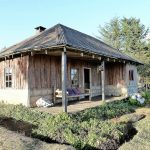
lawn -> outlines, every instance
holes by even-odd
[[[28,134],[33,138],[37,138],[46,142],[51,143],[55,142],[61,144],[67,144],[71,145],[77,149],[118,149],[121,144],[123,145],[120,148],[126,149],[126,145],[130,147],[130,142],[136,142],[140,135],[146,137],[150,135],[147,131],[150,125],[148,120],[148,114],[143,120],[139,121],[138,120],[144,118],[139,114],[143,114],[135,111],[142,106],[137,105],[131,100],[123,100],[109,103],[105,103],[102,105],[94,108],[90,108],[82,111],[75,114],[70,114],[62,113],[55,116],[44,112],[38,112],[20,105],[15,106],[13,105],[0,104],[0,116],[2,122],[2,118],[7,118],[12,119],[16,122],[20,121],[29,124],[32,128]],[[133,131],[134,124],[138,132],[133,139],[125,144],[122,143],[131,138],[130,135]],[[144,125],[144,120],[147,124],[147,128],[141,129]],[[147,135],[141,133],[145,131]],[[148,100],[146,104],[150,102]]]
[[[138,132],[137,133],[130,142],[128,142],[122,145],[119,149],[120,150],[136,150],[134,149],[139,150],[149,150],[150,148],[150,108],[141,108],[136,110],[136,114],[145,114],[146,116],[145,118],[139,121],[134,124],[135,127]]]
[[[0,150],[13,150],[11,149],[16,150],[76,150],[74,149],[70,146],[63,145],[57,144],[49,144],[44,142],[37,139],[32,138],[28,137],[22,135],[11,131],[6,129],[7,128],[0,127]]]

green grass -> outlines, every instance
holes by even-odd
[[[135,123],[134,125],[137,131],[137,133],[133,138],[132,140],[122,145],[119,149],[120,150],[149,150],[150,148],[150,106],[149,108],[150,100],[150,91],[146,91],[142,93],[142,94],[146,101],[145,100],[146,107],[140,108],[136,110],[135,114],[143,114],[147,116],[143,119]],[[125,120],[130,120],[129,117],[130,119],[129,115],[124,115],[126,116],[122,117],[122,121]]]
[[[136,128],[138,132],[131,141],[124,144],[118,149],[121,150],[136,150],[134,149],[139,150],[149,150],[150,148],[150,114],[148,114],[147,114],[146,118],[145,118],[142,120],[136,123],[135,124],[135,128]],[[148,112],[150,113],[150,111]]]
[[[32,131],[32,134],[36,137],[48,137],[53,140],[55,140],[60,143],[67,143],[74,146],[76,149],[91,148],[99,148],[103,145],[109,141],[113,140],[117,142],[119,142],[122,137],[126,134],[127,129],[127,125],[124,123],[115,123],[108,119],[121,116],[121,115],[133,112],[133,108],[125,101],[117,101],[119,102],[114,102],[105,104],[101,106],[94,108],[88,109],[74,115],[70,114],[63,113],[55,116],[52,115],[47,113],[37,112],[25,107],[21,105],[13,106],[15,105],[10,105],[0,104],[0,116],[10,117],[27,122],[28,122],[38,127]]]
[[[6,117],[10,117],[15,119],[30,123],[36,126],[36,128],[32,130],[32,136],[39,138],[45,138],[43,139],[49,138],[58,142],[59,143],[65,143],[69,144],[73,146],[77,149],[89,149],[96,148],[103,149],[109,145],[108,149],[116,149],[118,145],[114,145],[119,143],[127,134],[129,130],[128,127],[128,122],[134,121],[139,116],[135,115],[133,117],[132,113],[136,114],[134,110],[138,108],[137,104],[131,102],[127,100],[118,101],[109,103],[105,103],[102,105],[94,108],[90,108],[82,111],[75,114],[70,114],[62,113],[54,116],[50,114],[42,112],[38,112],[20,105],[14,106],[16,105],[7,105],[0,102],[0,116]],[[132,149],[134,144],[135,148],[133,149],[138,149],[136,143],[140,143],[140,148],[144,145],[146,150],[150,146],[149,142],[150,138],[150,112],[149,116],[135,124],[135,126],[139,132],[131,141],[120,147],[123,149]],[[143,93],[143,95],[146,99],[146,104],[149,103],[149,93]],[[116,121],[121,117],[120,121]]]

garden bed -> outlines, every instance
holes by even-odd
[[[116,102],[108,103],[98,107],[88,109],[75,114],[68,114],[64,113],[54,116],[47,113],[40,112],[34,111],[30,109],[20,105],[17,106],[11,105],[0,104],[0,115],[5,123],[2,124],[7,126],[5,118],[9,118],[12,123],[12,118],[16,120],[13,121],[22,126],[22,122],[29,123],[28,126],[26,123],[24,127],[31,127],[30,134],[32,137],[40,139],[50,143],[55,142],[63,144],[68,144],[73,146],[77,149],[116,149],[125,141],[130,139],[136,133],[131,123],[130,122],[130,126],[127,122],[114,122],[111,118],[117,118],[122,115],[135,112],[132,106],[126,101],[120,101]],[[134,133],[131,136],[130,133]]]

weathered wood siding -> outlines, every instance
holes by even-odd
[[[137,75],[138,77],[137,68],[135,65],[127,64],[125,69],[126,73],[125,82],[126,80],[126,86],[128,91],[127,92],[129,95],[133,93],[137,93],[138,91],[138,79]],[[133,70],[133,76],[134,80],[130,81],[129,78],[129,70]]]
[[[12,88],[15,89],[22,89],[27,88],[28,84],[28,56],[23,56],[25,57],[14,58],[16,59],[11,59],[3,61],[0,62],[0,89],[5,89],[5,83],[4,74],[5,68],[11,68],[12,70]]]
[[[29,66],[29,76],[31,103],[33,103],[34,104],[37,99],[41,97],[45,97],[51,99],[53,98],[53,87],[60,89],[61,89],[61,57],[59,56],[54,56],[46,55],[42,54],[44,55],[38,55],[30,56],[29,61],[30,59]],[[67,57],[67,87],[71,87],[71,75],[70,77],[71,68],[75,68],[79,70],[79,87],[82,92],[84,92],[84,84],[83,82],[84,78],[83,69],[86,68],[90,68],[91,70],[91,92],[92,96],[102,95],[101,94],[101,75],[99,71],[97,71],[97,68],[98,64],[84,60],[80,60]],[[122,90],[125,86],[125,72],[126,74],[125,64],[118,62],[106,62],[105,71],[105,83],[106,95],[111,95],[120,96],[121,94],[126,92],[126,90],[122,91]]]
[[[46,55],[33,55],[35,56],[30,56],[30,63],[29,72],[30,76],[29,77],[30,89],[38,89],[47,88],[51,88],[54,86],[57,88],[61,89],[61,57],[57,57]],[[89,68],[91,68],[91,75],[95,78],[92,78],[92,86],[96,86],[100,85],[100,74],[101,73],[97,72],[97,66],[94,66],[96,65],[89,62],[73,59],[67,58],[67,86],[70,87],[71,85],[71,81],[70,72],[71,68],[75,68],[79,69],[79,81],[80,85],[78,86],[82,87],[83,85],[83,69],[84,67]]]
[[[23,56],[25,57],[20,57],[3,61],[0,62],[0,101],[3,101],[7,103],[16,104],[22,104],[26,106],[29,106],[29,100],[28,83],[28,65],[29,59],[28,61],[28,56]],[[8,67],[12,69],[12,88],[6,88],[5,85],[5,76],[4,74],[5,68],[9,68]]]
[[[33,55],[35,56],[30,56],[29,71],[29,77],[30,89],[45,89],[49,88],[49,89],[53,87],[54,85],[58,88],[60,88],[61,82],[60,83],[61,77],[60,63],[60,58],[58,57],[51,57],[47,55]]]
[[[126,74],[126,64],[119,62],[108,62],[106,63],[105,82],[105,93],[106,95],[115,96],[119,96],[123,95],[126,96],[127,94],[126,80],[126,76],[128,76],[128,74]]]
[[[125,80],[125,74],[124,76],[125,69],[124,71],[125,65],[126,64],[121,63],[119,63],[115,62],[117,63],[111,62],[107,63],[109,62],[106,63],[105,76],[106,76],[105,79],[105,84],[108,85],[117,85],[118,83],[123,84],[124,84]]]
[[[0,96],[1,100],[7,101],[15,104],[22,103],[28,106],[34,106],[37,99],[41,97],[52,99],[53,97],[53,87],[61,89],[61,56],[53,56],[42,54],[37,54],[33,56],[27,56],[15,58],[0,62]],[[136,78],[137,73],[136,66],[122,63],[118,62],[106,62],[105,69],[105,89],[106,95],[110,95],[119,96],[123,94],[133,93],[133,92],[137,91],[137,76]],[[101,73],[97,70],[98,64],[91,61],[81,60],[76,59],[67,57],[67,87],[71,87],[71,78],[70,74],[71,72],[71,68],[75,68],[79,70],[79,87],[82,92],[84,92],[84,73],[83,75],[84,68],[91,68],[91,89],[90,89],[92,98],[94,96],[101,95]],[[5,88],[4,69],[8,67],[12,68],[12,88]],[[129,81],[129,69],[134,70],[134,81]]]
[[[36,100],[41,97],[52,99],[53,87],[60,89],[61,89],[61,57],[52,56],[46,55],[33,55],[35,56],[30,56],[29,61],[30,59],[29,66],[29,77],[31,102],[31,106],[32,104],[34,105]],[[79,71],[79,87],[84,93],[83,82],[83,69],[84,67],[91,68],[91,72],[92,80],[91,87],[95,87],[97,89],[100,85],[100,74],[101,73],[97,72],[97,65],[93,64],[95,63],[88,62],[84,60],[79,60],[75,59],[67,58],[67,87],[71,87],[71,79],[70,74],[71,68],[77,68]]]
[[[48,55],[44,55],[44,54],[42,55],[38,55],[30,56],[29,60],[29,78],[30,100],[30,104],[31,106],[35,106],[35,102],[40,98],[42,97],[50,99],[54,98],[53,97],[53,88],[60,88],[61,86],[61,58],[59,57],[52,57]]]

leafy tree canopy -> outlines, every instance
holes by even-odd
[[[117,18],[113,18],[110,22],[105,24],[102,28],[102,26],[99,27],[100,38],[105,42],[115,48],[121,50],[132,51],[136,51],[140,50],[144,48],[145,41],[145,37],[147,36],[149,29],[144,26],[146,25],[141,24],[140,19],[132,18],[134,17],[128,18],[125,17],[121,19]]]
[[[143,76],[145,77],[148,76],[150,77],[150,42],[146,37],[148,36],[149,32],[149,28],[147,28],[139,21],[141,20],[133,17],[129,18],[124,17],[122,18],[115,18],[111,19],[109,23],[107,23],[103,26],[99,26],[99,30],[100,36],[99,38],[109,45],[131,56],[144,63],[146,65],[142,66],[139,66],[138,69],[139,73]]]

